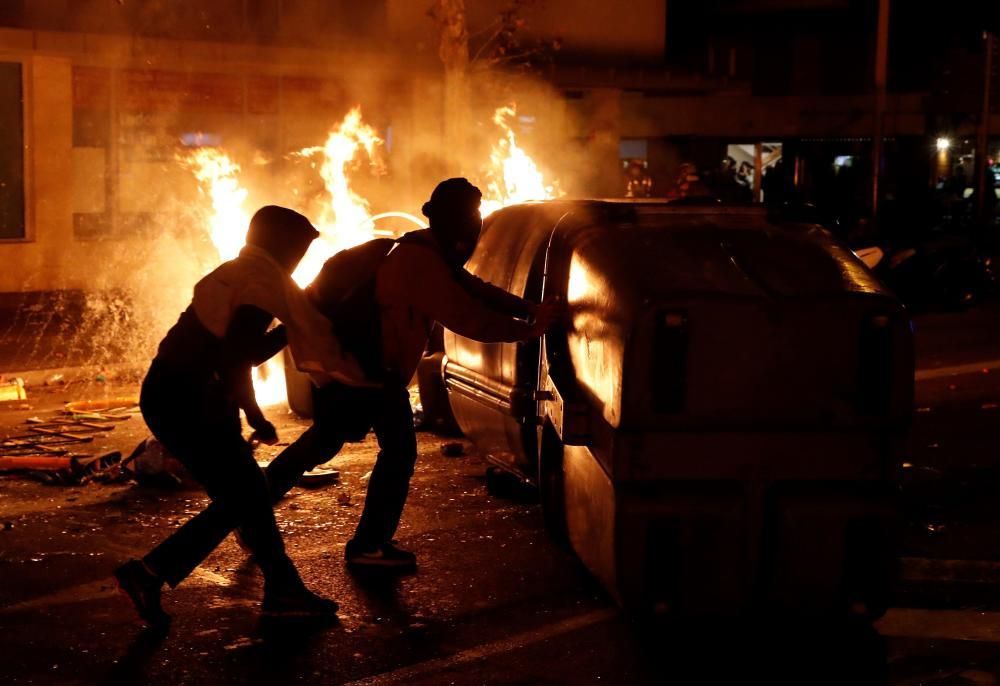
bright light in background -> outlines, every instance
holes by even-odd
[[[326,259],[340,250],[362,243],[377,234],[388,235],[376,229],[376,221],[389,218],[405,219],[418,227],[426,226],[421,219],[405,212],[393,211],[370,216],[368,202],[351,189],[348,173],[361,156],[377,169],[381,168],[379,151],[382,141],[373,128],[362,120],[360,109],[356,107],[349,112],[341,123],[331,130],[324,145],[299,151],[299,155],[314,158],[314,163],[324,181],[326,195],[314,222],[321,235],[312,245],[292,277],[302,286],[312,281]],[[202,147],[180,156],[180,160],[194,175],[203,193],[211,202],[211,209],[205,209],[204,223],[221,260],[234,259],[244,244],[250,216],[248,209],[257,203],[249,202],[249,195],[240,178],[241,168],[224,151],[216,147]],[[254,388],[260,406],[271,406],[286,402],[285,375],[280,355],[253,369]]]
[[[951,146],[951,140],[946,137],[938,137],[936,140],[936,147],[939,152],[943,152],[948,150]]]
[[[378,235],[395,235],[376,227],[378,221],[389,218],[402,219],[418,227],[426,225],[420,217],[397,210],[371,216],[369,202],[352,188],[349,175],[359,164],[366,163],[379,174],[383,169],[382,152],[385,142],[370,125],[363,121],[360,107],[355,107],[329,133],[324,145],[302,149],[293,155],[310,158],[323,180],[325,193],[313,222],[320,233],[292,277],[300,286],[310,283],[327,259],[338,251],[357,245]],[[204,209],[204,224],[222,261],[235,258],[244,244],[251,208],[258,206],[241,182],[241,168],[220,147],[198,147],[178,158],[193,173],[210,205]],[[495,112],[493,121],[500,130],[500,136],[492,149],[481,211],[484,216],[502,207],[530,200],[543,200],[563,195],[555,181],[548,182],[529,155],[518,146],[511,124],[517,116],[514,107],[501,107]],[[268,406],[286,402],[284,371],[279,356],[254,369],[254,388],[260,405]],[[533,117],[520,117],[521,124],[533,125]],[[204,140],[198,134],[189,140],[195,144]],[[578,284],[582,289],[589,286],[585,282]]]
[[[499,107],[494,113],[493,122],[501,131],[501,136],[492,148],[487,176],[488,181],[480,208],[481,215],[485,217],[503,207],[532,200],[545,200],[563,195],[556,183],[548,183],[534,161],[517,143],[511,123],[517,116],[515,106]]]

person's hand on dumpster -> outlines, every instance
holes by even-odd
[[[547,299],[537,306],[534,314],[533,323],[533,335],[537,337],[542,335],[555,324],[562,320],[566,311],[565,304],[560,298],[556,297]]]
[[[251,436],[251,441],[257,441],[269,445],[275,445],[278,441],[277,431],[272,423],[265,419],[255,423],[253,432]]]

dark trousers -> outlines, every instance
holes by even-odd
[[[416,441],[408,393],[405,387],[395,386],[385,389],[364,389],[330,384],[314,391],[314,424],[273,460],[264,471],[270,499],[276,502],[295,485],[303,473],[327,461],[337,454],[345,442],[362,440],[369,429],[373,428],[379,441],[380,451],[370,479],[364,509],[354,538],[367,549],[392,540],[402,515],[416,458]],[[238,525],[245,539],[246,532],[227,511],[226,503],[213,500],[209,507],[184,524],[171,538],[177,540],[171,557],[176,580],[163,576],[174,585],[189,574]]]
[[[242,437],[238,406],[218,381],[201,382],[185,378],[175,370],[166,369],[154,362],[143,384],[140,403],[144,419],[155,437],[185,466],[196,480],[204,486],[222,523],[229,528],[238,526],[262,571],[267,585],[292,583],[298,579],[294,566],[287,555],[275,520],[267,481],[253,456],[251,448]],[[195,568],[190,563],[191,558],[204,559],[218,544],[218,539],[191,537],[184,526],[179,529],[145,556],[143,560],[152,571],[174,587]]]

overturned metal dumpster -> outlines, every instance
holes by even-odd
[[[578,556],[616,598],[628,607],[697,614],[728,614],[760,611],[816,614],[861,613],[875,618],[885,610],[896,564],[894,478],[903,450],[912,404],[913,370],[911,331],[906,312],[853,255],[817,226],[775,223],[760,209],[644,202],[558,201],[509,207],[487,218],[480,245],[468,266],[475,275],[533,300],[558,294],[568,301],[572,320],[538,344],[483,344],[446,332],[443,375],[457,422],[495,464],[539,485],[547,527],[567,536]]]

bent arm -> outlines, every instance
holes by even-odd
[[[456,271],[455,277],[457,281],[463,288],[470,295],[491,308],[512,316],[524,319],[529,319],[535,315],[536,304],[485,281],[481,280],[464,269]]]
[[[265,332],[274,318],[271,314],[257,307],[245,305],[236,309],[222,342],[223,381],[233,394],[237,402],[246,414],[248,423],[256,429],[268,423],[257,403],[252,382],[251,367],[263,363],[283,347],[287,341],[284,326],[277,327],[271,332]]]
[[[274,319],[273,315],[260,308],[250,305],[242,305],[235,310],[224,340],[224,350],[256,366],[271,358],[287,344],[287,335],[285,325],[280,325],[269,331],[266,330]]]
[[[437,255],[421,261],[418,269],[410,269],[412,273],[402,280],[400,295],[406,298],[412,307],[456,333],[483,342],[513,342],[533,337],[532,328],[529,324],[507,312],[495,309],[486,302],[470,294]],[[405,287],[406,283],[414,284],[421,283],[420,287]]]

